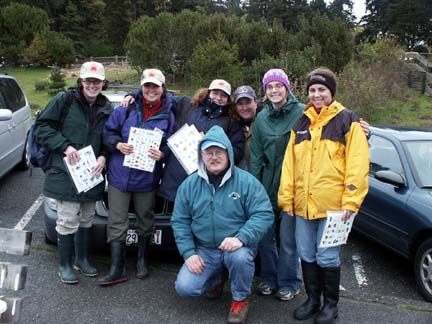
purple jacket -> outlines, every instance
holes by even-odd
[[[156,115],[144,121],[142,114],[142,95],[140,91],[131,107],[115,109],[106,123],[103,132],[103,141],[112,153],[107,163],[108,177],[108,183],[123,192],[147,192],[157,189],[161,175],[162,161],[156,162],[155,168],[153,172],[148,172],[123,166],[124,156],[121,152],[116,149],[117,143],[122,142],[127,143],[131,126],[152,130],[156,127],[164,132],[160,150],[164,152],[166,157],[168,151],[167,140],[173,132],[175,118],[172,110],[173,106],[172,98],[168,96],[162,98],[162,104]]]

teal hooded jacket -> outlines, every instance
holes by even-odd
[[[237,237],[246,246],[252,246],[257,244],[273,223],[273,217],[272,206],[263,186],[255,177],[234,165],[234,156],[232,146],[223,129],[218,126],[213,126],[200,141],[199,148],[204,140],[217,141],[227,148],[230,165],[219,186],[215,189],[209,181],[204,163],[201,157],[200,148],[198,152],[198,171],[189,176],[180,186],[175,201],[173,214],[171,222],[178,250],[185,260],[196,253],[197,246],[216,249],[226,237]]]

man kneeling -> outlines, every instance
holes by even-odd
[[[213,126],[202,139],[199,145],[198,162],[198,171],[187,178],[178,189],[171,221],[177,246],[185,262],[178,274],[176,284],[176,291],[180,296],[189,297],[199,296],[210,290],[213,296],[222,294],[223,283],[221,276],[223,266],[227,267],[231,282],[232,302],[227,323],[241,323],[246,320],[248,309],[248,300],[254,275],[254,260],[257,244],[272,224],[274,220],[270,201],[263,187],[255,177],[235,166],[232,145],[221,127]]]

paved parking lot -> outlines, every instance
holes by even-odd
[[[105,288],[97,287],[94,278],[80,277],[81,283],[71,286],[62,284],[57,276],[56,270],[58,261],[56,247],[45,243],[43,230],[42,209],[38,208],[25,229],[33,232],[32,250],[29,256],[17,257],[0,254],[0,259],[26,263],[30,267],[25,289],[17,294],[25,297],[21,323],[207,323],[224,323],[230,306],[230,295],[227,288],[222,299],[211,301],[204,298],[192,299],[183,299],[177,296],[174,290],[174,283],[181,260],[173,253],[154,252],[151,256],[151,264],[152,274],[147,280],[141,281],[134,278],[134,255],[128,255],[128,272],[130,279],[127,283]],[[415,286],[410,267],[405,261],[354,234],[344,248],[342,255],[342,287],[340,304],[340,316],[337,323],[363,323],[367,324],[386,323],[432,323],[432,305],[423,301]],[[35,170],[31,179],[27,173],[13,172],[0,180],[0,226],[10,228],[15,226],[41,193],[42,174]],[[281,302],[271,297],[251,296],[251,304],[248,323],[298,323],[292,319],[292,311],[306,298],[302,294],[289,302]],[[94,256],[96,265],[102,273],[109,269],[109,254],[99,253]],[[310,320],[301,323],[314,323]],[[6,293],[0,290],[0,295]]]

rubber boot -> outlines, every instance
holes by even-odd
[[[324,304],[322,308],[315,321],[316,324],[332,324],[337,319],[338,315],[338,310],[337,306],[339,299],[340,273],[340,267],[333,267],[331,268],[320,268],[322,280],[323,280],[323,288]]]
[[[126,248],[124,240],[120,240],[116,241],[110,241],[111,257],[111,265],[108,274],[101,278],[97,280],[96,285],[103,286],[112,285],[124,282],[128,280],[126,273],[125,264],[126,252]]]
[[[139,279],[144,279],[148,277],[149,276],[148,263],[149,246],[150,244],[151,236],[145,236],[139,235],[138,240],[138,249],[137,266],[136,264],[137,270],[136,277]]]
[[[78,231],[75,234],[75,263],[74,268],[79,271],[85,276],[90,277],[94,277],[98,275],[98,272],[96,268],[92,266],[88,259],[88,250],[90,234],[91,232],[91,228],[85,228],[79,227]]]
[[[305,320],[310,318],[318,312],[319,312],[321,304],[320,300],[321,294],[321,284],[319,268],[315,261],[313,264],[302,260],[301,262],[303,275],[303,279],[305,287],[306,292],[308,296],[307,300],[300,306],[294,311],[294,318],[298,320]]]
[[[65,235],[57,234],[58,240],[59,262],[59,266],[58,273],[62,282],[69,284],[75,284],[79,282],[78,278],[73,269],[72,262],[73,253],[74,249],[74,234]]]

